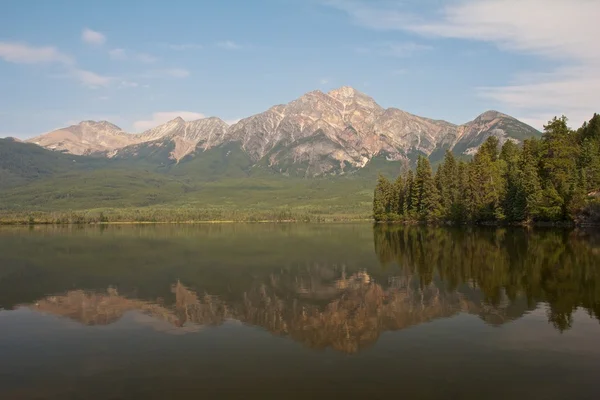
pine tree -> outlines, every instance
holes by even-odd
[[[403,176],[399,176],[393,184],[381,175],[374,193],[373,214],[377,221],[405,219],[410,220],[450,220],[458,222],[499,221],[520,222],[577,220],[582,215],[595,216],[594,207],[600,208],[600,203],[589,197],[587,193],[600,190],[600,115],[595,114],[592,119],[575,132],[568,127],[566,117],[555,118],[545,126],[542,140],[528,139],[523,142],[522,149],[510,140],[504,143],[500,151],[498,147],[499,141],[496,137],[488,137],[470,162],[457,162],[452,153],[447,151],[443,162],[433,177],[429,160],[423,156],[419,156],[415,172],[410,170]]]
[[[576,184],[577,176],[576,171],[578,155],[576,136],[567,126],[567,118],[563,116],[560,118],[554,118],[548,125],[544,126],[544,132],[542,140],[542,155],[541,160],[543,184],[548,195],[548,199],[553,198],[555,191],[560,198],[563,206],[562,217],[567,217],[568,212],[565,207],[568,198],[572,187]],[[558,202],[553,200],[550,203],[554,204]],[[547,205],[547,207],[554,207],[554,205]]]
[[[378,180],[374,193],[373,210],[373,217],[377,222],[386,221],[387,219],[387,210],[389,206],[389,186],[391,186],[390,182],[386,177],[380,174]]]
[[[445,156],[443,164],[438,169],[436,173],[436,186],[440,195],[441,211],[442,216],[447,219],[452,219],[452,215],[453,205],[457,202],[460,195],[458,184],[458,165],[454,156],[449,150],[447,150]]]
[[[405,189],[404,179],[402,175],[399,175],[395,182],[394,186],[395,196],[395,202],[394,211],[398,219],[404,215]]]
[[[460,161],[458,165],[458,185],[460,197],[453,207],[452,213],[454,222],[464,222],[472,220],[473,216],[474,202],[470,170],[469,165],[463,161]]]
[[[513,142],[508,139],[503,146],[500,154],[500,158],[505,164],[504,178],[505,184],[504,197],[502,200],[502,205],[507,221],[512,222],[522,221],[524,218],[524,211],[525,207],[524,198],[519,195],[519,181],[521,172],[519,167],[520,151],[519,147]]]
[[[472,176],[475,212],[474,219],[481,221],[490,221],[503,219],[504,213],[501,207],[505,189],[505,185],[503,174],[505,167],[505,162],[498,158],[498,139],[492,136],[487,139],[475,156],[471,165],[471,170]]]
[[[530,221],[538,218],[541,214],[542,201],[543,193],[538,171],[538,164],[539,143],[536,139],[525,140],[519,163],[520,165],[520,173],[518,176],[518,189],[517,202],[515,206],[516,212],[516,221]]]
[[[404,213],[405,217],[410,219],[414,217],[415,213],[415,209],[417,201],[418,200],[415,195],[416,191],[415,189],[414,174],[412,170],[409,170],[407,174],[405,186],[405,208]]]
[[[439,195],[433,179],[431,166],[429,160],[423,156],[419,156],[417,166],[415,181],[415,185],[417,202],[416,211],[419,218],[425,220],[435,219],[440,217],[440,204]]]

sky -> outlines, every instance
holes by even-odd
[[[600,1],[596,0],[182,0],[157,1],[3,0],[0,16],[0,136],[27,138],[84,120],[107,120],[130,132],[140,132],[181,115],[186,121],[215,115],[230,123],[266,110],[272,106],[288,102],[312,90],[328,91],[341,86],[351,86],[373,97],[382,107],[396,107],[417,115],[463,124],[489,109],[503,111],[540,129],[552,116],[565,114],[574,128],[600,110],[600,23]]]

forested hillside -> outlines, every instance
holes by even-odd
[[[374,193],[373,214],[376,221],[433,222],[445,221],[479,223],[563,222],[588,223],[600,223],[600,200],[598,196],[600,189],[600,115],[595,114],[591,120],[575,131],[567,127],[567,117],[555,118],[546,125],[541,139],[532,138],[524,140],[522,147],[508,140],[500,149],[498,138],[491,137],[482,145],[471,161],[458,161],[451,152],[447,152],[443,162],[434,174],[428,159],[420,156],[415,171],[410,170],[402,174],[393,183],[381,174]]]

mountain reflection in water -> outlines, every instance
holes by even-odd
[[[597,377],[600,297],[600,235],[595,232],[554,229],[393,227],[358,224],[215,224],[207,225],[42,226],[0,228],[0,399],[230,399],[389,398],[401,396],[411,399],[597,399],[600,387]]]
[[[169,324],[180,333],[196,332],[200,326],[217,326],[228,320],[235,320],[265,329],[273,334],[288,337],[312,349],[332,348],[343,353],[355,353],[375,343],[383,332],[400,330],[437,319],[464,313],[477,315],[490,325],[500,325],[523,316],[543,302],[548,304],[548,319],[560,332],[569,329],[573,322],[573,314],[580,306],[597,319],[600,311],[600,254],[597,240],[584,233],[547,230],[528,232],[524,230],[453,230],[438,228],[390,227],[376,226],[373,231],[375,253],[381,265],[364,269],[314,263],[304,266],[268,269],[259,275],[249,275],[232,286],[228,280],[234,277],[222,277],[221,290],[203,291],[192,282],[178,281],[171,284],[169,299],[147,296],[143,299],[123,294],[115,286],[102,290],[71,290],[63,294],[47,296],[26,304],[30,309],[69,318],[86,325],[107,325],[119,320],[126,312],[135,311]]]

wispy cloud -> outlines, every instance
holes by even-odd
[[[8,62],[20,64],[59,63],[69,65],[74,63],[73,58],[61,52],[52,46],[37,47],[22,43],[12,42],[4,42],[0,41],[0,58],[1,58]]]
[[[182,68],[168,68],[164,69],[151,70],[143,73],[138,76],[141,79],[151,79],[174,78],[181,79],[189,77],[191,74],[189,70]]]
[[[235,42],[230,40],[225,40],[227,41],[223,41],[217,42],[216,46],[223,49],[232,50],[237,50],[242,49],[242,46]]]
[[[204,114],[195,112],[187,111],[166,111],[153,113],[150,119],[143,120],[139,120],[134,122],[133,126],[136,131],[144,131],[165,123],[179,117],[187,121],[190,121],[205,118]]]
[[[319,83],[322,85],[326,85],[330,83],[330,82],[329,78],[324,78],[320,79]]]
[[[127,59],[127,54],[125,49],[120,48],[116,48],[108,51],[109,57],[115,60],[123,60]]]
[[[412,42],[407,42],[399,43],[389,42],[383,44],[379,46],[382,54],[395,57],[408,57],[416,53],[433,49],[432,46],[420,44]]]
[[[153,63],[157,61],[157,58],[149,54],[143,53],[136,53],[134,57],[139,61],[143,63]]]
[[[506,86],[478,88],[478,94],[519,111],[525,119],[533,120],[566,112],[575,124],[579,124],[599,107],[597,94],[600,90],[600,80],[597,72],[600,67],[600,46],[596,43],[600,33],[600,26],[597,22],[597,17],[600,13],[600,2],[591,0],[457,0],[433,15],[417,15],[407,12],[401,5],[379,2],[330,0],[325,3],[344,11],[358,24],[372,29],[408,31],[429,38],[449,38],[488,42],[505,51],[516,52],[544,58],[561,66],[547,72],[535,71],[524,76],[516,76],[513,83]]]
[[[391,75],[396,76],[405,75],[408,71],[407,69],[399,68],[401,69],[396,69],[391,71]]]
[[[185,78],[190,76],[190,72],[188,70],[181,68],[169,68],[171,69],[166,69],[159,72],[161,72],[168,76],[175,78]]]
[[[136,52],[127,50],[122,48],[115,48],[108,51],[109,57],[114,60],[131,60],[138,61],[144,63],[153,63],[157,61],[157,58],[149,54]]]
[[[424,51],[432,50],[433,46],[410,42],[381,42],[383,43],[378,43],[371,46],[361,46],[354,49],[358,54],[371,55],[373,54],[382,56],[397,57],[408,57]]]
[[[140,86],[139,83],[131,81],[126,80],[122,80],[119,84],[119,88],[136,88]]]
[[[61,52],[52,46],[40,47],[33,46],[21,43],[0,42],[0,57],[6,61],[18,64],[58,64],[63,66],[65,72],[59,76],[70,78],[76,80],[86,87],[95,88],[108,86],[115,78],[101,75],[97,73],[79,68],[73,58]]]
[[[100,32],[87,28],[84,28],[81,34],[81,40],[86,43],[88,44],[95,45],[101,45],[105,43],[106,41],[106,36]]]
[[[91,88],[96,88],[109,86],[115,79],[114,77],[104,76],[90,71],[77,68],[73,68],[69,70],[67,75],[75,79],[85,86]]]
[[[166,44],[167,47],[172,50],[178,51],[195,50],[199,50],[204,48],[201,44],[189,43],[183,43],[181,44]]]

